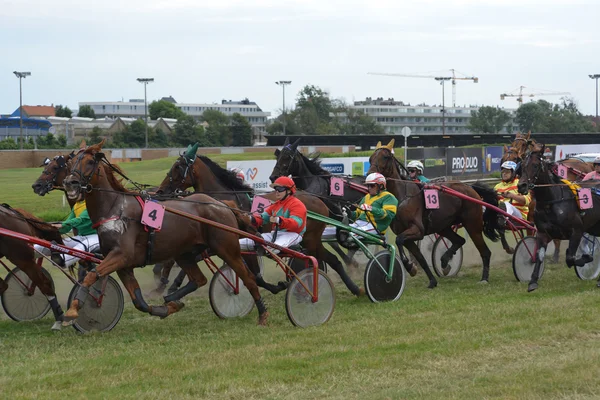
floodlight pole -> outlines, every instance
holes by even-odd
[[[598,79],[600,78],[600,74],[590,74],[588,78],[595,79],[596,83],[596,123],[597,125],[599,121],[598,120]]]
[[[144,84],[144,93],[145,115],[145,148],[148,148],[148,126],[147,105],[147,84],[153,82],[154,82],[154,78],[137,78],[137,81]]]
[[[23,113],[22,106],[22,78],[26,78],[27,76],[31,76],[31,72],[23,72],[13,71],[14,75],[19,78],[20,98],[19,117],[20,115],[20,133],[19,137],[20,145],[20,149],[23,150],[23,143],[22,122],[22,111]]]
[[[274,82],[278,85],[282,86],[283,92],[283,135],[286,135],[286,119],[285,100],[285,86],[291,84],[291,81],[285,81],[282,80]]]

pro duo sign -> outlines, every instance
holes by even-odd
[[[449,175],[477,174],[482,172],[482,164],[481,160],[482,156],[482,148],[475,148],[459,149],[451,148],[447,150],[447,163],[450,167]]]

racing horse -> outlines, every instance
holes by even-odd
[[[258,325],[266,325],[269,314],[258,290],[255,279],[244,265],[241,255],[238,235],[207,223],[201,223],[173,212],[183,212],[236,228],[239,223],[234,213],[220,202],[204,194],[196,194],[188,197],[188,201],[167,201],[160,203],[167,207],[161,231],[155,231],[154,239],[141,223],[143,201],[125,188],[115,174],[123,175],[121,169],[109,163],[101,151],[104,140],[79,152],[73,161],[71,171],[64,181],[65,192],[73,200],[83,193],[91,220],[97,228],[103,260],[95,269],[87,274],[69,309],[65,314],[65,323],[72,323],[79,315],[78,311],[88,297],[89,289],[97,280],[116,272],[129,294],[135,307],[140,311],[164,318],[180,310],[184,305],[178,300],[207,283],[207,279],[196,264],[196,257],[208,251],[224,260],[238,275],[253,297],[259,313]],[[150,260],[165,261],[173,258],[186,271],[189,281],[187,285],[164,298],[165,304],[156,306],[148,305],[143,298],[139,285],[134,275],[134,268],[149,264]]]
[[[383,147],[380,142],[371,157],[369,173],[378,172],[387,178],[387,190],[394,194],[399,201],[396,215],[391,225],[393,231],[396,235],[396,242],[403,263],[408,272],[416,268],[409,261],[404,251],[404,246],[413,254],[429,278],[429,288],[437,287],[437,282],[419,248],[416,243],[426,235],[437,233],[449,239],[452,245],[441,257],[443,271],[446,275],[449,271],[448,263],[457,250],[465,244],[465,239],[452,230],[453,226],[461,223],[472,239],[482,258],[483,268],[481,282],[488,283],[491,252],[484,241],[483,234],[493,241],[497,240],[500,227],[498,223],[497,212],[488,207],[484,212],[479,204],[439,190],[439,209],[426,209],[423,185],[407,179],[408,173],[402,163],[396,159],[392,153],[394,139]],[[471,186],[459,182],[449,183],[443,185],[470,197],[497,206],[497,199],[493,190],[480,184]]]
[[[342,213],[341,204],[356,204],[367,193],[366,188],[359,188],[364,182],[365,177],[358,177],[350,178],[345,185],[343,196],[330,196],[330,185],[332,174],[321,167],[319,157],[311,159],[302,154],[298,149],[299,139],[292,143],[286,138],[283,148],[275,150],[276,164],[269,178],[273,183],[280,176],[291,176],[298,189],[306,191],[315,195],[322,199],[329,209],[332,218],[342,221]],[[356,250],[349,250],[346,255],[336,242],[328,243],[343,259],[347,266],[358,266],[353,257]]]
[[[68,173],[68,163],[75,155],[74,151],[67,155],[57,155],[52,159],[46,158],[41,166],[44,166],[44,170],[40,176],[32,185],[33,192],[40,196],[44,196],[51,191],[56,189],[65,191],[62,184]],[[75,203],[75,201],[68,199],[69,204],[72,208]],[[81,145],[85,147],[85,141],[83,141]]]
[[[205,193],[222,200],[234,201],[242,211],[249,212],[251,207],[250,196],[253,192],[252,188],[240,182],[234,173],[220,166],[205,156],[196,155],[197,145],[190,148],[176,160],[158,189],[157,194],[169,194],[192,187],[197,192]],[[306,231],[303,235],[302,245],[306,250],[308,254],[314,256],[321,265],[325,263],[335,270],[351,292],[358,297],[364,294],[364,289],[357,286],[348,275],[338,258],[327,250],[322,243],[322,235],[326,224],[308,217],[306,227]],[[297,191],[296,196],[305,205],[308,210],[324,216],[329,216],[329,210],[323,201],[307,192]],[[284,290],[286,285],[282,282],[275,286],[266,282],[257,274],[259,285],[274,293]],[[259,270],[256,257],[244,257],[253,273],[258,274]],[[276,200],[273,192],[262,196],[272,201]]]
[[[543,158],[545,146],[539,143],[532,143],[531,148],[523,160],[522,173],[518,188],[519,192],[524,195],[533,190],[537,198],[534,214],[534,219],[537,229],[535,266],[528,287],[529,292],[537,290],[541,261],[543,260],[548,242],[552,239],[569,240],[569,244],[566,252],[566,263],[568,267],[577,266],[582,266],[593,260],[591,255],[583,254],[581,258],[576,259],[576,253],[584,232],[594,236],[600,236],[600,200],[597,195],[592,195],[593,207],[584,211],[580,211],[575,194],[569,186],[562,183],[561,179],[552,172],[552,164]],[[589,185],[593,186],[595,182],[591,181]]]
[[[23,271],[41,292],[47,297],[55,318],[52,330],[60,330],[63,317],[63,311],[56,298],[56,294],[51,279],[43,273],[42,269],[36,264],[35,249],[25,241],[0,235],[0,259],[5,257],[13,264]],[[3,203],[0,207],[0,227],[12,231],[50,241],[54,241],[59,244],[63,244],[60,234],[57,229],[37,218],[24,210],[12,208]],[[7,290],[7,285],[0,277],[0,294]]]

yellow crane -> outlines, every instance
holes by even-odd
[[[424,78],[435,79],[436,81],[440,81],[441,85],[444,86],[445,81],[451,81],[452,85],[452,106],[456,108],[456,80],[471,80],[475,83],[478,83],[479,78],[474,76],[466,76],[458,71],[454,69],[450,69],[449,72],[451,72],[451,76],[447,76],[439,75],[441,76],[432,75],[412,74],[390,73],[369,72],[368,74],[372,75],[387,76],[401,77],[418,78]],[[462,75],[464,76],[457,76],[457,73]],[[444,98],[443,101],[444,104]]]
[[[523,104],[523,97],[545,96],[552,95],[570,95],[570,92],[558,92],[545,90],[541,89],[528,88],[534,91],[527,93],[522,91],[527,87],[521,86],[516,89],[511,92],[505,93],[500,94],[500,99],[504,101],[506,97],[516,97],[518,102],[519,102],[519,106]]]

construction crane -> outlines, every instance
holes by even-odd
[[[466,75],[459,72],[454,69],[450,69],[451,76],[438,76],[432,75],[410,74],[390,73],[386,73],[370,72],[367,74],[374,75],[387,76],[404,77],[421,78],[425,78],[434,79],[438,81],[443,85],[445,81],[452,80],[452,106],[456,108],[456,80],[471,80],[475,83],[478,83],[479,78],[472,76],[458,76],[455,74]]]
[[[500,94],[500,99],[504,101],[506,97],[516,97],[518,102],[519,102],[519,106],[523,104],[523,97],[545,96],[550,95],[570,95],[570,92],[557,92],[540,89],[529,88],[535,91],[528,93],[524,93],[523,90],[527,87],[521,86],[511,92]]]

